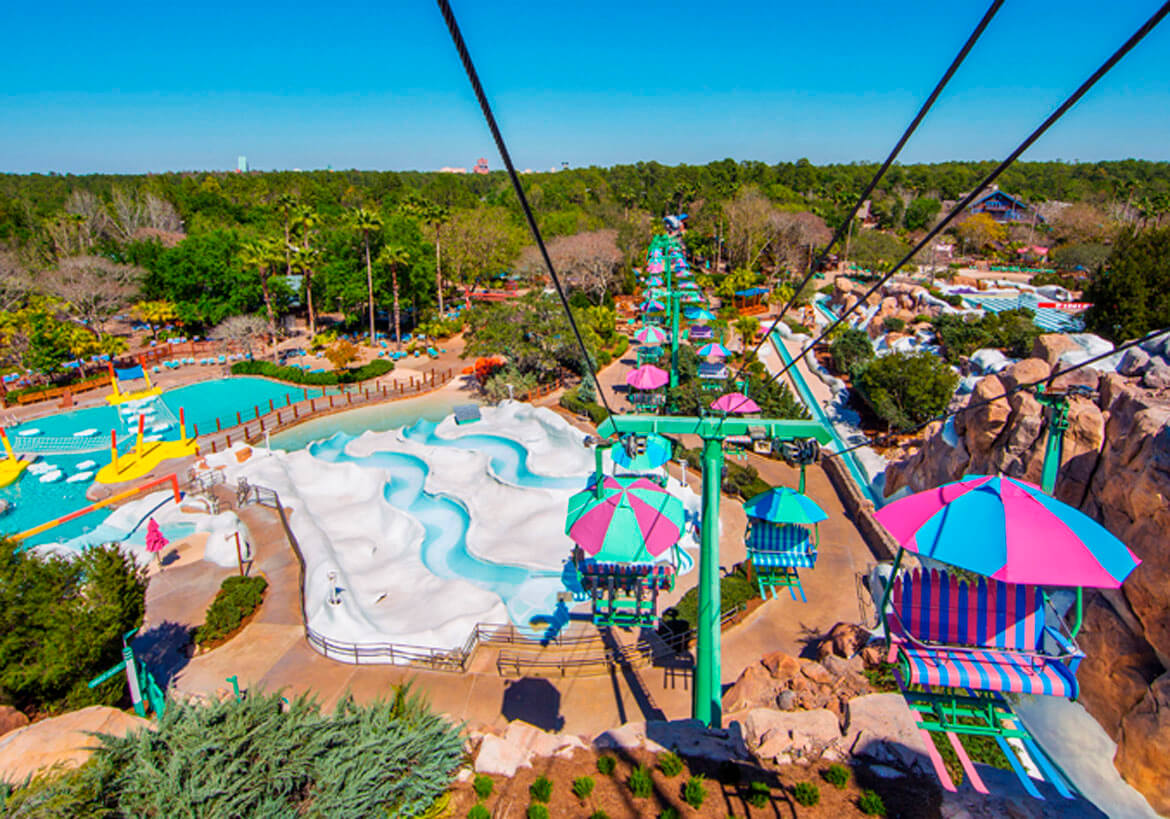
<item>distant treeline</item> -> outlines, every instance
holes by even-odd
[[[504,173],[457,175],[437,172],[349,171],[191,172],[139,175],[0,174],[0,241],[27,242],[45,220],[56,218],[73,190],[90,191],[108,202],[116,189],[161,197],[175,204],[188,234],[229,227],[264,228],[275,218],[272,203],[282,194],[293,194],[329,219],[354,206],[387,208],[413,195],[450,208],[473,208],[483,204],[517,209],[515,198]],[[531,200],[555,234],[612,223],[633,209],[660,215],[681,210],[697,202],[720,203],[750,185],[784,208],[814,210],[832,225],[877,169],[873,162],[817,166],[806,160],[774,164],[726,159],[703,165],[668,166],[652,162],[527,175],[523,179]],[[999,187],[1031,201],[1055,200],[1123,203],[1170,194],[1170,162],[1127,160],[1091,163],[1019,162],[1000,176]],[[890,168],[878,194],[955,200],[995,166],[995,161],[900,165]]]

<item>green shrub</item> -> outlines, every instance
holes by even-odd
[[[659,754],[657,758],[657,766],[662,773],[669,778],[672,778],[679,775],[684,770],[684,764],[682,760],[678,755],[671,751],[666,751]]]
[[[751,807],[760,808],[765,808],[771,799],[771,792],[769,786],[764,782],[757,780],[750,782],[748,793],[746,800]]]
[[[748,578],[747,569],[743,564],[738,564],[732,572],[720,578],[720,588],[721,614],[759,597],[757,585]],[[673,608],[678,618],[685,621],[692,627],[697,627],[698,599],[698,588],[694,587],[686,592]]]
[[[696,809],[700,808],[707,794],[706,788],[704,784],[704,777],[700,775],[696,775],[689,778],[684,786],[683,793],[683,799],[687,804]]]
[[[808,807],[818,804],[820,798],[819,789],[814,783],[808,782],[799,782],[793,788],[793,798],[800,805]]]
[[[199,626],[195,634],[195,643],[202,645],[220,640],[234,632],[245,618],[252,613],[261,602],[264,591],[268,585],[266,579],[260,576],[250,577],[231,576],[224,580],[219,591],[207,611],[203,625]]]
[[[25,710],[49,711],[79,708],[95,704],[115,705],[126,695],[125,676],[118,675],[95,689],[88,688],[88,681],[122,660],[122,634],[142,625],[147,577],[132,557],[113,544],[87,548],[71,559],[43,554],[33,550],[19,551],[15,541],[0,537],[0,702]]]
[[[572,791],[578,798],[583,800],[588,798],[594,789],[595,783],[592,777],[586,776],[574,778],[572,785]]]
[[[550,800],[553,786],[553,783],[546,777],[542,775],[533,782],[529,789],[530,795],[532,799],[538,802],[546,803]]]
[[[608,776],[612,775],[616,766],[616,759],[610,755],[603,755],[598,758],[596,763],[598,771],[603,775]]]
[[[473,783],[473,789],[479,799],[487,799],[491,794],[494,788],[494,780],[489,776],[480,774],[476,776]]]
[[[854,368],[867,362],[874,357],[874,350],[868,335],[865,331],[854,328],[846,328],[830,345],[829,350],[833,365],[837,372],[844,374],[852,373]]]
[[[609,819],[608,814],[603,810],[597,809],[590,815],[590,819]]]
[[[477,803],[468,811],[467,819],[491,819],[491,815],[489,810],[481,804]]]
[[[630,790],[636,798],[647,798],[653,793],[653,781],[649,769],[642,765],[638,765],[631,773],[628,783]]]
[[[527,819],[549,819],[550,814],[548,808],[542,804],[534,804],[529,805],[526,813]]]
[[[872,360],[857,372],[853,381],[860,395],[879,417],[893,429],[908,430],[940,414],[949,404],[959,380],[957,374],[942,360],[926,351],[910,354],[895,352]]]
[[[877,793],[871,790],[864,790],[861,795],[858,802],[858,807],[864,814],[869,815],[884,816],[886,813],[886,808],[882,799]]]
[[[594,425],[598,425],[607,418],[609,414],[602,405],[592,402],[585,402],[580,399],[577,393],[577,389],[563,391],[559,401],[561,406],[575,414],[588,416]]]
[[[886,316],[883,321],[883,326],[886,331],[891,332],[900,332],[904,330],[906,325],[905,320],[894,316]]]
[[[679,819],[679,813],[678,809],[672,806],[667,806],[658,813],[658,819]]]
[[[238,362],[232,365],[231,372],[235,375],[259,375],[286,382],[309,386],[326,386],[361,382],[387,374],[394,369],[394,363],[389,360],[378,358],[360,367],[319,373],[310,373],[295,367],[278,365],[272,362],[253,360]]]
[[[834,763],[823,773],[824,779],[838,789],[842,789],[847,785],[850,778],[849,770],[843,765],[839,763]]]

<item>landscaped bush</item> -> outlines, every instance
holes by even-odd
[[[689,778],[684,786],[683,793],[683,798],[686,803],[695,809],[699,809],[704,801],[707,793],[704,783],[704,777],[700,775],[696,775]]]
[[[196,630],[195,641],[200,645],[217,642],[232,634],[240,625],[243,620],[252,613],[261,602],[264,591],[268,585],[266,579],[261,576],[250,577],[230,576],[224,580],[219,591],[207,611],[204,623]]]
[[[721,612],[725,613],[744,603],[758,597],[758,588],[748,577],[746,567],[739,563],[732,572],[720,578],[720,592]],[[698,587],[688,590],[673,608],[677,618],[687,622],[692,629],[697,626],[698,603]]]
[[[590,819],[609,819],[608,814],[603,810],[597,809],[590,815]]]
[[[489,776],[481,774],[475,777],[473,784],[473,789],[479,799],[487,799],[492,793],[494,786],[494,780]]]
[[[673,752],[668,751],[659,754],[657,758],[657,766],[662,773],[669,778],[672,778],[679,775],[684,770],[684,764],[681,758]]]
[[[199,816],[203,817],[304,816],[352,817],[421,815],[443,798],[464,755],[459,730],[403,687],[387,699],[360,706],[345,697],[329,715],[305,695],[286,703],[279,694],[253,695],[204,704],[173,701],[155,724],[122,737],[101,736],[89,763],[57,779],[52,792],[36,799],[42,809],[18,814],[32,816]],[[0,813],[11,816],[13,804],[28,804],[29,792],[38,787],[37,781],[0,802]]]
[[[861,795],[858,802],[858,807],[864,814],[882,816],[886,815],[886,810],[883,799],[875,792],[871,790],[864,790]]]
[[[854,368],[863,365],[874,357],[874,350],[868,334],[864,331],[854,328],[847,328],[831,343],[829,350],[833,365],[837,372],[844,374],[852,374]]]
[[[905,320],[894,316],[886,316],[883,321],[883,326],[886,331],[891,332],[900,332],[905,329],[906,324]]]
[[[384,359],[376,359],[360,367],[320,373],[309,373],[295,367],[281,366],[271,362],[252,360],[238,362],[232,365],[231,372],[235,375],[259,375],[282,381],[309,386],[323,386],[361,382],[387,374],[394,369],[394,362]]]
[[[608,776],[613,775],[616,765],[616,760],[613,756],[607,755],[599,756],[596,763],[598,771],[603,775]]]
[[[658,813],[657,819],[679,819],[680,815],[678,809],[673,806],[667,806]]]
[[[586,776],[574,778],[572,785],[572,791],[579,799],[584,800],[588,798],[594,789],[595,783],[592,777]]]
[[[1014,309],[995,313],[988,313],[974,320],[968,316],[944,314],[933,320],[932,324],[948,358],[954,360],[963,356],[970,356],[975,350],[983,348],[1003,349],[1008,356],[1023,358],[1029,355],[1036,339],[1043,331],[1034,324],[1032,312],[1026,309]]]
[[[582,401],[577,394],[577,389],[563,391],[559,402],[562,407],[576,414],[588,416],[594,425],[598,425],[607,418],[609,414],[602,405],[595,403]]]
[[[529,805],[526,813],[527,819],[549,819],[550,814],[548,809],[545,805],[533,803]]]
[[[113,544],[87,548],[71,559],[29,551],[18,551],[16,541],[0,537],[0,701],[30,712],[80,708],[94,704],[114,705],[125,696],[125,677],[120,674],[95,689],[87,688],[88,681],[122,660],[122,634],[142,625],[147,579],[133,558]]]
[[[542,775],[535,780],[529,789],[530,795],[534,801],[546,803],[550,800],[553,786],[553,783],[546,777]]]
[[[489,810],[481,804],[477,803],[468,811],[467,819],[491,819],[491,815]]]
[[[808,807],[818,804],[820,798],[819,789],[814,783],[808,782],[799,782],[793,788],[793,798],[799,804]]]
[[[824,779],[838,789],[842,789],[847,785],[850,778],[849,770],[843,765],[839,763],[832,763],[824,773]]]
[[[643,765],[639,765],[632,771],[628,781],[629,788],[636,798],[647,798],[653,793],[653,781],[649,769]]]
[[[894,430],[908,430],[938,415],[947,407],[958,383],[958,376],[944,361],[926,351],[912,354],[894,353],[874,359],[858,371],[854,378],[854,383],[860,395],[879,417]]]
[[[748,796],[745,798],[749,805],[756,808],[765,808],[771,799],[771,793],[770,789],[766,783],[758,780],[750,782]]]

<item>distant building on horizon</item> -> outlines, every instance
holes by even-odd
[[[480,157],[477,161],[472,171],[477,174],[484,175],[489,173],[489,168],[487,158]]]
[[[469,171],[464,167],[441,167],[438,172],[442,173],[465,174]]]
[[[236,172],[241,173],[248,173],[248,165],[246,156],[240,155],[237,160],[237,167]]]
[[[985,213],[1000,223],[1023,222],[1029,222],[1044,223],[1044,219],[1034,208],[1024,201],[1001,190],[995,190],[982,198],[970,207],[969,212],[973,214]]]

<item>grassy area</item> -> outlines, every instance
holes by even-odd
[[[720,579],[721,601],[721,613],[725,613],[744,603],[759,597],[757,586],[748,576],[746,566],[740,563],[733,571]],[[673,607],[678,614],[678,619],[684,620],[692,627],[697,626],[698,604],[698,587],[696,586],[684,594],[677,604]]]

